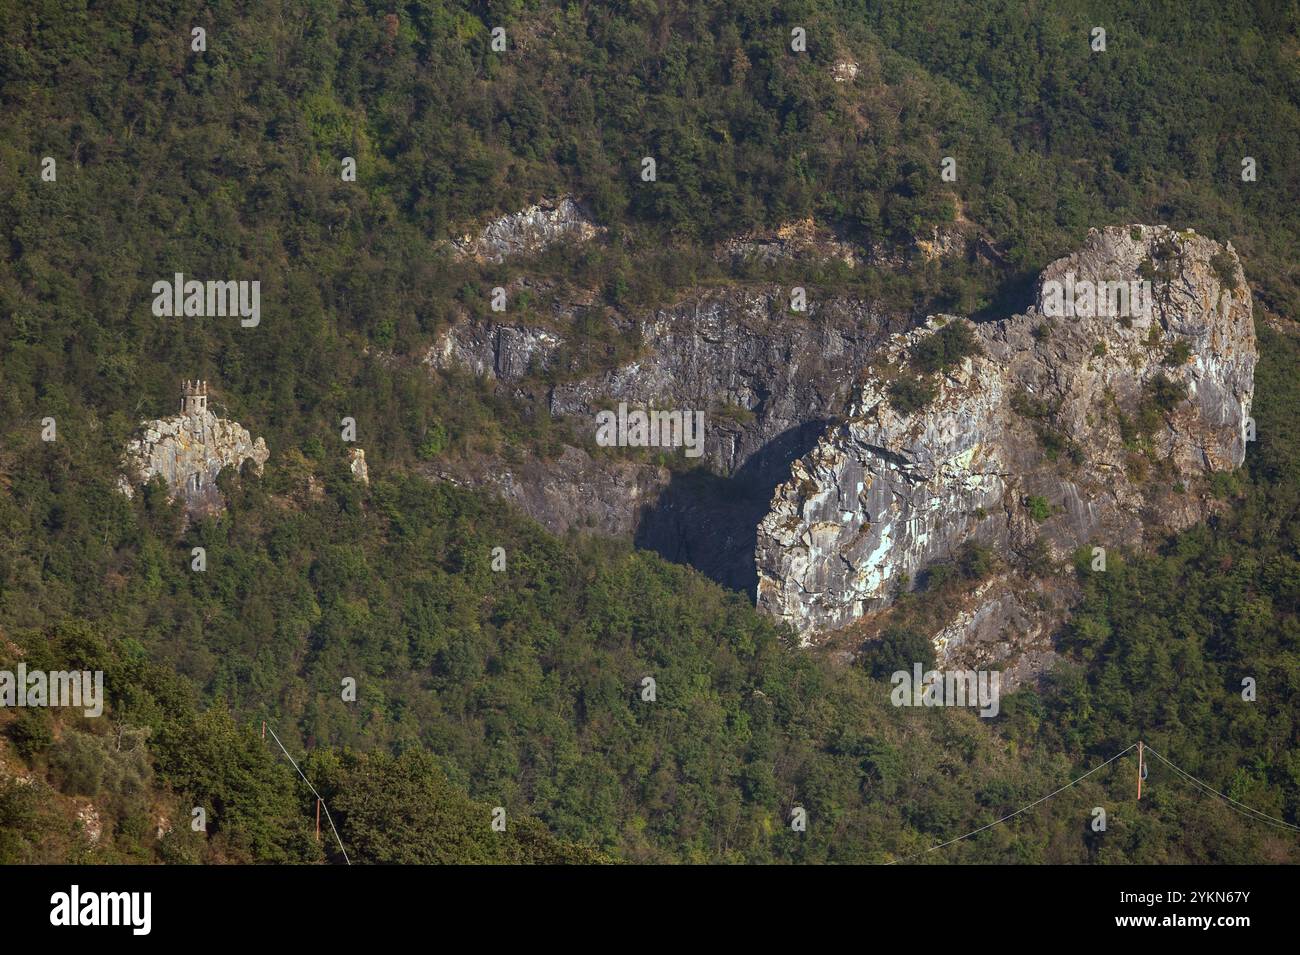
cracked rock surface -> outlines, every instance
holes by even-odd
[[[202,513],[221,509],[225,504],[215,482],[224,467],[240,468],[246,460],[252,460],[259,475],[270,454],[262,437],[254,439],[250,432],[237,422],[217,417],[212,411],[184,414],[143,423],[140,436],[127,444],[124,462],[125,474],[119,482],[120,489],[130,497],[136,485],[143,485],[156,476],[162,477],[169,487],[173,498],[182,500],[188,513]]]
[[[1203,237],[1158,226],[1093,229],[1083,249],[1048,266],[1040,276],[1036,306],[1002,321],[978,324],[953,316],[933,316],[924,328],[893,336],[867,371],[843,422],[829,428],[777,489],[757,534],[758,606],[792,625],[806,643],[884,606],[931,563],[951,558],[967,540],[979,541],[1009,561],[1034,549],[1057,561],[1082,546],[1138,545],[1204,518],[1214,506],[1204,488],[1206,475],[1242,464],[1257,356],[1250,294],[1235,252]],[[1148,316],[1045,317],[1047,282],[1139,280],[1157,268]],[[927,378],[937,395],[920,410],[900,410],[890,398],[889,385],[898,375],[917,374],[910,347],[948,322],[968,323],[981,352]],[[1013,592],[1032,588],[1013,579],[989,598],[997,606],[972,608],[968,628],[947,628],[937,643],[941,659],[963,646],[967,629],[992,634],[983,646],[1037,636],[1042,620],[1028,622]],[[1186,396],[1151,413],[1152,390],[1165,379]]]
[[[509,214],[491,222],[476,235],[468,234],[452,242],[457,254],[484,262],[500,263],[509,258],[536,254],[561,241],[588,241],[604,231],[593,222],[579,203],[571,195],[555,200],[544,200],[521,211]]]

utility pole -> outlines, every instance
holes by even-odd
[[[1138,744],[1138,799],[1141,803],[1141,758],[1141,739],[1139,739]],[[320,820],[316,821],[317,826],[320,826]]]
[[[316,803],[316,840],[320,842],[320,824],[321,800],[318,796]]]

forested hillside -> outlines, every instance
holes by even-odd
[[[41,710],[0,712],[0,861],[343,861],[311,832],[315,800],[260,727],[267,720],[327,799],[352,861],[889,861],[911,857],[1036,799],[1141,738],[1233,799],[1300,825],[1298,601],[1300,597],[1300,342],[1296,336],[1300,119],[1296,4],[1097,2],[1074,14],[1045,3],[645,2],[626,4],[299,2],[181,4],[0,1],[0,665],[103,668],[110,700],[103,720]],[[712,254],[721,240],[810,216],[859,244],[900,247],[958,219],[972,223],[998,253],[989,260],[819,270],[816,282],[906,310],[991,313],[1094,225],[1162,221],[1235,244],[1253,289],[1261,355],[1247,468],[1221,485],[1223,515],[1149,555],[1129,554],[1082,581],[1085,597],[1060,641],[1070,660],[1042,687],[1009,695],[995,721],[965,711],[893,708],[884,673],[915,658],[906,634],[855,664],[798,648],[742,596],[627,544],[578,535],[557,539],[490,497],[426,478],[419,470],[487,448],[552,449],[561,425],[421,360],[446,324],[484,309],[486,290],[521,275],[589,291],[612,315],[665,303],[687,287],[753,281]],[[929,862],[1298,861],[1294,834],[1259,825],[1153,764],[1148,798],[1134,805],[1127,759],[1013,823],[923,858]],[[226,513],[191,523],[158,483],[129,499],[115,490],[123,446],[140,421],[172,410],[181,378],[212,380],[215,402],[268,439],[266,473],[223,474]],[[452,257],[445,242],[544,196],[579,195],[608,230],[603,242],[499,266]],[[159,319],[150,310],[152,282],[176,273],[261,280],[263,321]],[[369,486],[353,481],[337,426],[353,416],[372,471]],[[631,351],[609,325],[575,329],[593,363]],[[90,800],[104,826],[92,843],[77,810]],[[1108,833],[1088,829],[1095,805],[1110,807]],[[187,825],[195,806],[208,810],[206,837]],[[658,182],[640,181],[643,156],[658,158]],[[941,157],[957,158],[957,182],[939,180]],[[791,809],[808,809],[807,833],[790,831]],[[807,29],[807,53],[790,51],[792,27]],[[1105,25],[1107,51],[1090,51],[1089,31]],[[356,182],[340,179],[341,157],[357,158]],[[1244,676],[1258,680],[1258,701],[1240,700]],[[194,546],[206,548],[207,572],[189,570]],[[506,833],[488,828],[494,807],[506,808]],[[836,63],[857,64],[853,82],[836,82]],[[1258,160],[1258,181],[1240,179],[1245,156]],[[357,702],[340,699],[343,679],[357,680]],[[192,27],[206,29],[206,51],[191,50]],[[42,441],[44,418],[57,420],[58,440]]]

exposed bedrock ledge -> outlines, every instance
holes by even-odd
[[[782,435],[811,421],[841,412],[854,376],[891,332],[905,326],[900,319],[891,320],[870,303],[848,299],[810,300],[807,313],[790,312],[786,288],[706,290],[675,306],[634,318],[616,318],[621,334],[642,343],[636,358],[608,372],[558,384],[540,393],[551,413],[593,427],[595,412],[612,403],[705,411],[706,417],[705,456],[716,472],[734,474]],[[463,368],[493,380],[507,393],[518,394],[529,372],[548,369],[565,340],[561,331],[509,321],[466,321],[447,330],[425,359],[433,366]],[[554,327],[570,322],[573,312],[557,314]]]
[[[1008,557],[1030,549],[1041,536],[1050,558],[1063,558],[1079,546],[1138,545],[1204,518],[1214,506],[1203,487],[1207,473],[1238,467],[1243,461],[1256,353],[1250,294],[1234,251],[1202,237],[1161,227],[1115,227],[1092,231],[1081,251],[1050,264],[1040,276],[1037,306],[1002,321],[969,325],[982,352],[930,377],[938,395],[922,410],[899,411],[889,397],[890,379],[915,372],[909,347],[948,322],[969,322],[960,317],[934,316],[924,328],[890,337],[876,356],[843,421],[830,427],[778,488],[757,531],[758,606],[796,629],[806,642],[888,604],[900,584],[973,539]],[[1148,317],[1044,317],[1044,289],[1049,281],[1139,280],[1161,265],[1169,280],[1154,279],[1155,304]],[[1014,593],[1032,590],[1030,582],[1013,580],[990,597],[998,606],[973,608],[966,630],[994,633],[1006,627],[1036,641],[1042,622],[1019,624]],[[1147,436],[1135,439],[1133,429],[1162,376],[1187,393],[1171,410],[1161,410]],[[1073,454],[1048,454],[1037,430],[1047,427],[1066,441]],[[950,654],[966,642],[962,633],[945,631],[937,649]],[[1029,402],[1048,411],[1039,418],[1021,413]]]
[[[596,411],[613,404],[701,411],[705,413],[704,473],[677,474],[633,460],[597,463],[579,449],[567,449],[557,460],[510,467],[480,463],[457,469],[459,480],[493,487],[554,531],[577,525],[615,534],[632,533],[640,545],[696,567],[726,585],[753,593],[756,581],[752,556],[755,530],[777,484],[788,476],[790,463],[809,450],[832,417],[843,410],[854,376],[891,332],[906,326],[901,318],[889,318],[867,301],[810,296],[807,313],[789,311],[789,289],[770,286],[699,291],[679,304],[636,317],[615,318],[621,333],[641,344],[634,359],[611,370],[546,387],[529,373],[551,368],[565,342],[564,332],[576,309],[563,310],[545,327],[512,321],[466,321],[447,330],[426,358],[435,367],[464,369],[493,381],[502,393],[539,406],[594,436]]]
[[[487,224],[477,233],[466,234],[453,240],[452,246],[457,256],[482,262],[500,263],[511,258],[537,254],[558,243],[566,241],[585,242],[599,236],[605,230],[594,222],[584,206],[570,195],[555,199],[545,199],[523,210],[506,215]]]
[[[123,462],[124,475],[119,476],[119,489],[128,496],[133,496],[135,486],[145,484],[157,475],[168,484],[171,497],[182,501],[188,514],[200,514],[218,511],[225,506],[216,481],[224,467],[239,469],[249,459],[259,475],[270,454],[263,437],[255,438],[238,422],[218,417],[210,409],[142,423],[139,436],[127,443]]]

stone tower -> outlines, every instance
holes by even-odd
[[[200,380],[191,381],[187,380],[183,382],[182,395],[181,413],[185,415],[202,415],[207,409],[207,396],[206,381]]]

